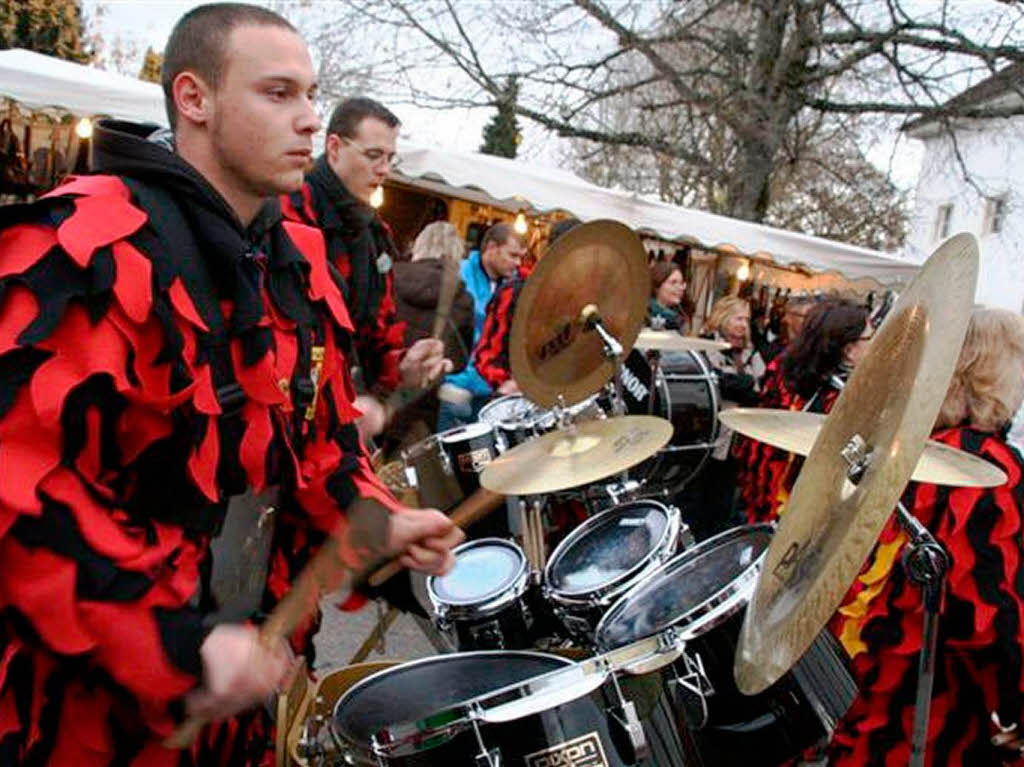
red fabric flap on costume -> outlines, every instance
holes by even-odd
[[[57,238],[63,248],[74,261],[83,268],[88,265],[95,250],[131,235],[147,222],[146,213],[119,198],[108,195],[87,196],[74,199],[75,212],[57,228]]]

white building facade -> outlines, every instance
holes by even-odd
[[[915,211],[911,222],[905,256],[919,263],[950,235],[965,231],[975,235],[980,243],[981,267],[976,299],[977,304],[1024,312],[1024,117],[954,120],[954,138],[935,120],[917,120],[904,128],[910,136],[922,141],[925,149],[915,195]],[[1002,73],[958,96],[955,100],[969,98],[976,106],[999,107],[1022,101],[1018,91],[1024,89],[1024,67],[1014,67],[1012,72]]]

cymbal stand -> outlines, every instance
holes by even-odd
[[[589,303],[581,312],[581,316],[585,329],[596,331],[601,339],[605,358],[612,362],[614,369],[612,378],[615,388],[615,394],[613,404],[613,415],[618,416],[625,415],[625,406],[622,391],[622,383],[620,375],[622,362],[624,355],[624,350],[620,342],[604,328],[597,307]]]
[[[902,564],[910,581],[922,589],[924,610],[921,653],[920,653],[910,765],[914,767],[923,767],[924,763],[932,693],[935,674],[939,620],[943,606],[947,576],[950,560],[948,553],[924,525],[905,508],[902,503],[897,503],[897,520],[911,538],[902,557]]]
[[[950,563],[949,555],[924,525],[906,509],[902,502],[897,502],[896,512],[897,520],[911,538],[902,557],[902,564],[910,581],[922,588],[924,619],[915,704],[914,725],[911,744],[910,767],[924,767],[926,745],[932,693],[934,682],[939,620],[944,600],[946,577]],[[861,436],[855,433],[840,453],[849,465],[848,476],[852,484],[858,484],[872,459],[872,453]]]
[[[654,412],[655,398],[657,390],[657,375],[660,368],[661,354],[659,350],[655,349],[651,349],[646,352],[647,359],[650,370],[650,379],[647,414],[652,416]]]

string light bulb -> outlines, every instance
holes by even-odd
[[[91,120],[86,117],[82,117],[77,123],[75,127],[75,132],[78,137],[82,139],[88,139],[92,136],[93,130],[93,126]]]
[[[528,228],[526,218],[523,212],[519,212],[516,216],[514,221],[513,228],[516,233],[520,235],[525,235]]]
[[[750,269],[749,262],[744,261],[741,265],[737,271],[737,277],[739,281],[743,282],[747,280],[750,276]]]
[[[383,186],[378,185],[371,195],[370,198],[370,204],[373,208],[378,209],[381,207],[384,201],[384,193]]]

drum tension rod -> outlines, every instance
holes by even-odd
[[[480,708],[479,703],[473,703],[470,719],[470,723],[479,748],[479,752],[474,758],[474,764],[478,767],[501,767],[502,763],[500,749],[496,748],[488,750],[483,740],[479,725]]]

